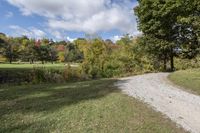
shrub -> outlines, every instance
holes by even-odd
[[[48,68],[42,67],[35,67],[32,69],[6,69],[0,70],[0,83],[26,83],[24,82],[31,83],[35,83],[33,84],[42,83],[49,83],[47,82],[54,83],[61,83],[69,81],[80,80],[82,80],[87,79],[85,75],[82,75],[82,74],[79,68],[73,68],[69,65],[68,65],[63,69]]]
[[[33,68],[32,72],[31,73],[31,77],[29,78],[32,78],[32,82],[35,83],[39,83],[47,81],[46,80],[45,73],[45,69],[43,68]]]
[[[18,69],[20,70],[12,69],[1,69],[0,72],[0,83],[16,83],[27,82],[31,82],[30,75],[31,71],[28,69]]]
[[[200,66],[200,57],[198,57],[194,59],[184,59],[176,58],[175,61],[175,66],[177,70],[183,70],[193,68],[199,68]]]

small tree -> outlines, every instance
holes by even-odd
[[[89,41],[87,45],[88,45],[88,49],[85,49],[84,52],[84,60],[82,66],[83,71],[87,74],[89,74],[92,78],[96,78],[101,76],[103,75],[105,60],[106,62],[107,50],[106,45],[103,40],[98,39],[94,39],[90,41]]]
[[[4,46],[4,50],[3,54],[8,60],[10,64],[11,64],[13,60],[14,60],[18,57],[19,53],[19,46],[17,38],[8,38],[6,41],[5,45]]]
[[[58,60],[58,53],[55,47],[51,46],[49,50],[49,57],[51,58],[49,58],[52,64],[53,64],[53,62]]]
[[[51,57],[50,58],[49,50],[50,52],[50,47],[47,45],[42,45],[38,46],[34,46],[34,50],[36,51],[36,58],[42,62],[43,65],[45,62],[45,61],[49,61]]]

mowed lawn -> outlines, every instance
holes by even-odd
[[[134,99],[123,94],[114,86],[115,80],[103,79],[105,80],[88,81],[71,83],[59,84],[26,85],[19,86],[3,85],[0,86],[0,132],[6,133],[17,132],[21,133],[24,132],[64,132],[75,133],[79,132],[81,133],[96,132],[123,133],[127,132],[152,133],[170,133],[185,132],[181,129],[176,127],[176,124],[167,119],[159,113],[155,112],[146,105]]]
[[[169,79],[176,84],[185,88],[186,89],[188,89],[190,91],[200,95],[200,69],[189,69],[187,70],[183,70],[175,72],[170,75],[169,74]]]
[[[53,64],[49,63],[43,64],[31,64],[27,63],[23,64],[14,63],[12,64],[0,64],[0,69],[31,69],[35,67],[39,67],[52,68],[65,68],[63,67],[67,66],[67,64],[61,63],[57,63]],[[76,63],[70,63],[71,66],[74,67],[78,66],[78,64]]]

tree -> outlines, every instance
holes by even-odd
[[[7,38],[5,34],[1,33],[0,34],[0,55],[4,54],[3,53],[3,50],[6,42],[6,38]]]
[[[72,62],[81,61],[83,59],[83,55],[79,49],[78,49],[77,45],[76,45],[73,43],[68,43],[65,50],[65,61],[68,62]]]
[[[160,69],[161,62],[163,62],[163,70],[166,71],[167,69],[167,62],[170,58],[170,52],[168,46],[168,42],[162,39],[159,39],[149,35],[150,36],[146,36],[142,35],[144,36],[139,37],[137,42],[139,45],[139,49],[141,50],[137,51],[138,56],[139,54],[140,56],[142,52],[144,56],[145,54],[147,58],[152,62],[155,69]]]
[[[31,65],[32,64],[33,64],[35,59],[38,58],[36,56],[35,43],[35,39],[31,39],[30,38],[29,43],[27,47],[26,55]]]
[[[107,49],[106,45],[104,41],[100,39],[94,39],[90,41],[89,41],[87,45],[87,48],[89,49],[84,49],[84,60],[82,64],[82,68],[85,73],[90,75],[92,78],[96,78],[102,76],[103,76],[104,66],[105,63],[108,55],[107,53]]]
[[[130,45],[132,42],[133,38],[130,36],[128,35],[130,34],[125,34],[127,35],[124,35],[121,39],[116,42],[117,45],[121,45],[125,46],[126,45]]]
[[[28,57],[29,53],[29,38],[25,36],[21,36],[23,37],[19,37],[18,40],[19,45],[20,43],[19,48],[19,58],[23,61],[28,61],[29,59],[29,55]]]
[[[87,51],[88,47],[89,47],[88,42],[86,39],[82,38],[79,38],[75,40],[74,43],[76,46],[80,51],[81,52],[83,53]]]
[[[140,57],[141,59],[136,58],[138,54],[139,55],[140,55],[142,54],[137,51],[138,47],[136,47],[138,42],[136,40],[138,39],[133,37],[128,34],[127,34],[125,35],[121,37],[122,38],[115,43],[121,47],[120,51],[118,51],[118,57],[120,61],[121,61],[123,65],[123,70],[124,68],[123,72],[126,73],[131,73],[135,70],[141,71],[137,69],[139,65],[141,70],[144,68],[142,67],[146,65],[147,64],[142,64],[141,61],[143,60],[141,55]],[[140,52],[145,52],[143,51],[142,51]]]
[[[35,46],[34,48],[36,52],[36,55],[37,59],[41,61],[42,63],[43,65],[45,61],[49,61],[50,59],[51,58],[49,53],[50,49],[49,45],[41,45],[39,46]]]
[[[51,46],[49,50],[49,54],[51,63],[53,64],[53,62],[58,60],[58,53],[55,47]]]
[[[10,37],[6,39],[4,47],[3,54],[8,60],[10,64],[11,64],[13,60],[17,59],[17,58],[19,54],[19,45],[18,38],[14,38]]]
[[[48,38],[43,38],[42,40],[41,38],[41,42],[43,45],[47,45],[51,43],[51,40],[47,39]]]
[[[170,63],[171,65],[171,70],[174,70],[174,57],[177,53],[177,49],[182,49],[180,50],[184,52],[183,47],[186,48],[186,51],[193,51],[197,49],[198,46],[199,48],[198,35],[199,27],[197,26],[193,26],[196,24],[190,23],[190,21],[195,19],[199,21],[199,15],[200,5],[198,0],[194,0],[190,1],[186,0],[176,0],[178,1],[170,0],[138,0],[139,4],[140,5],[135,8],[135,12],[138,18],[139,29],[144,33],[145,38],[157,39],[162,41],[160,42],[162,42],[159,47],[159,53],[163,52],[165,57],[169,56]],[[148,45],[154,45],[152,44],[146,44]],[[168,58],[162,58],[164,59],[168,59]],[[184,22],[188,22],[187,24]],[[186,47],[183,46],[186,45]],[[193,46],[196,45],[196,47]],[[157,54],[157,52],[154,53]],[[166,62],[166,60],[163,61]]]
[[[200,9],[200,1],[198,0],[193,0],[189,1],[187,0],[183,0],[185,1],[180,1],[181,5],[182,5],[179,11],[179,15],[177,18],[177,24],[175,28],[178,32],[177,41],[177,43],[181,44],[180,47],[181,51],[180,52],[182,57],[191,59],[195,57],[199,54],[200,50],[200,42],[199,44],[200,38],[200,13],[199,15]]]

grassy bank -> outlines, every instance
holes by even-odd
[[[78,64],[18,64],[14,63],[16,64],[0,64],[0,83],[24,83],[49,83],[47,82],[59,83],[73,80],[78,79],[76,80],[81,80],[84,78],[81,74],[78,67]]]
[[[31,69],[37,67],[53,68],[64,68],[67,64],[62,63],[50,64],[52,63],[40,64],[39,63],[37,64],[21,63],[17,63],[9,64],[4,63],[0,64],[0,70],[5,69]],[[74,63],[70,63],[71,66],[74,67],[78,66],[78,64],[76,63],[72,64]]]
[[[169,74],[169,79],[176,84],[185,88],[186,89],[187,89],[195,93],[200,95],[200,69],[189,69],[187,70],[183,70],[175,72],[170,75]]]
[[[8,133],[13,132],[69,132],[73,133],[80,132],[84,133],[85,132],[135,132],[153,133],[157,132],[167,133],[184,132],[182,129],[176,128],[175,124],[169,120],[164,118],[160,113],[155,112],[140,102],[123,94],[113,86],[114,80],[98,80],[94,81],[90,81],[62,84],[25,85],[21,86],[16,86],[4,85],[0,87],[0,132]]]

